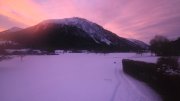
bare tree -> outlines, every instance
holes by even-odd
[[[168,51],[169,42],[170,42],[166,37],[162,36],[158,36],[160,35],[156,36],[150,41],[150,46],[151,52],[156,54],[157,55],[168,55],[169,51],[168,53],[169,49]]]

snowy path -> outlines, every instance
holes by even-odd
[[[22,61],[20,57],[16,57],[10,60],[0,62],[0,101],[161,101],[158,95],[143,83],[136,80],[123,73],[122,68],[122,61],[121,63],[122,58],[126,58],[131,57],[136,54],[125,53],[121,54],[105,54],[107,55],[101,54],[76,54],[71,53],[69,54],[63,54],[51,56],[28,56],[24,57]]]

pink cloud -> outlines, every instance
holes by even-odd
[[[56,19],[74,17],[74,16],[79,17],[85,18],[101,25],[105,28],[115,33],[120,36],[129,38],[133,38],[142,40],[148,42],[150,38],[157,34],[168,36],[168,37],[173,36],[175,37],[180,36],[180,31],[179,27],[180,23],[180,12],[179,14],[180,9],[179,4],[180,6],[180,0],[151,0],[147,1],[143,0],[88,0],[90,1],[84,0],[18,0],[18,2],[14,0],[0,0],[0,15],[6,16],[18,23],[22,23],[25,25],[33,25],[45,19]],[[1,27],[3,23],[0,22]]]
[[[6,30],[6,28],[0,27],[0,31],[2,31]]]
[[[0,14],[8,17],[18,22],[23,23],[27,25],[32,25],[38,22],[43,19],[46,15],[44,14],[43,13],[37,4],[29,0],[18,0],[18,2],[14,0],[1,0],[0,3],[1,4],[0,9]]]

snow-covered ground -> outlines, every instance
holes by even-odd
[[[5,60],[0,62],[0,101],[161,101],[161,99],[153,90],[143,83],[138,81],[123,73],[122,68],[122,64],[121,60],[124,58],[130,58],[138,55],[131,53],[123,53],[103,54],[99,54],[71,53],[64,53],[66,54],[54,55],[35,56],[15,57],[10,60]]]
[[[158,57],[154,55],[153,55],[150,53],[143,53],[142,55],[140,54],[134,54],[133,56],[129,57],[125,57],[125,59],[129,59],[138,61],[142,61],[150,63],[156,63],[158,59],[159,58],[161,57]]]

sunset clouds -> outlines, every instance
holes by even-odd
[[[174,38],[180,35],[180,0],[0,0],[0,31],[14,26],[25,27],[33,25],[38,23],[46,19],[57,19],[73,17],[82,17],[97,23],[101,25],[105,28],[123,37],[139,39],[148,42],[150,38],[157,34],[164,35],[170,38]]]
[[[0,14],[1,18],[3,16],[9,18],[7,19],[14,21],[12,22],[20,23],[26,25],[30,25],[34,24],[38,22],[46,17],[43,13],[43,9],[41,12],[40,6],[33,2],[28,0],[1,0],[0,3]]]

